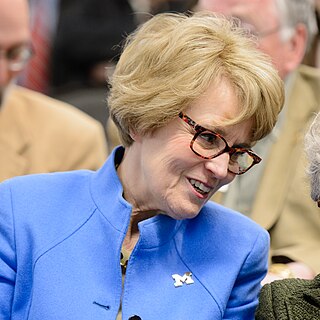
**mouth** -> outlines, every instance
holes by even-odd
[[[195,191],[203,196],[207,196],[213,189],[210,187],[209,187],[203,183],[197,180],[193,179],[189,179],[190,184],[191,184]]]

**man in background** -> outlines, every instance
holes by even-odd
[[[103,163],[107,152],[103,129],[100,124],[88,116],[71,106],[30,90],[17,86],[14,83],[17,77],[33,54],[29,24],[29,9],[27,0],[1,0],[0,5],[0,181],[14,176],[40,172],[62,171],[85,168],[96,169]]]
[[[246,176],[237,177],[225,192],[218,194],[216,200],[249,216],[268,230],[271,237],[271,257],[272,263],[265,282],[288,277],[314,278],[315,273],[320,273],[320,218],[317,210],[309,197],[307,188],[308,181],[305,175],[305,163],[303,147],[303,136],[313,116],[320,108],[320,74],[318,69],[301,65],[302,60],[313,39],[316,29],[314,6],[309,0],[199,0],[197,10],[208,10],[239,18],[244,26],[257,38],[257,43],[260,49],[270,56],[286,84],[286,104],[280,116],[276,127],[272,134],[267,137],[253,148],[263,159],[261,166],[257,166]],[[247,191],[239,193],[240,189]]]

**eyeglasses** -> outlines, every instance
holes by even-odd
[[[13,72],[21,71],[32,56],[34,52],[32,46],[29,44],[25,44],[11,48],[7,50],[4,49],[0,49],[0,58],[3,57],[8,61],[8,69]]]
[[[281,30],[281,26],[276,26],[276,27],[262,31],[258,32],[259,31],[251,31],[252,34],[258,38],[261,39],[273,34],[274,34],[280,31]]]
[[[180,112],[179,117],[185,122],[193,128],[196,132],[190,143],[190,147],[193,152],[198,156],[204,159],[212,159],[217,157],[222,154],[227,152],[230,156],[228,170],[236,175],[240,175],[246,172],[256,164],[258,164],[262,159],[251,150],[246,148],[236,147],[230,147],[224,137],[218,133],[214,132],[203,127],[194,122],[191,118]]]
[[[251,35],[252,35],[260,39],[264,38],[268,36],[276,33],[280,31],[282,27],[280,26],[282,25],[276,25],[275,27],[263,30],[264,31],[256,31],[255,27],[250,23],[249,23],[242,21],[241,22],[241,26],[249,31]]]

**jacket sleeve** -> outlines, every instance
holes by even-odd
[[[17,264],[15,250],[15,238],[13,218],[11,202],[11,195],[8,181],[0,184],[0,319],[4,320],[11,319],[11,313],[16,274]]]
[[[261,287],[261,282],[267,273],[269,244],[269,236],[267,232],[263,230],[257,234],[258,235],[241,269],[237,278],[233,289],[231,293],[223,319],[245,319],[247,320],[254,319],[255,310],[258,304],[258,298]],[[239,301],[243,302],[239,305]]]

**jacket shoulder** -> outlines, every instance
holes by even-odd
[[[84,168],[95,169],[99,168],[106,158],[107,152],[107,144],[103,127],[99,122],[80,110],[68,104],[46,96],[40,93],[17,86],[13,88],[8,100],[6,121],[13,123],[27,138],[29,145],[32,145],[33,155],[37,155],[36,163],[44,165],[46,169],[40,172],[64,171],[74,169],[80,169]]]
[[[260,255],[263,251],[266,255],[269,248],[269,236],[268,232],[255,222],[249,218],[240,213],[213,202],[209,201],[203,208],[196,218],[185,222],[185,227],[183,237],[184,241],[192,248],[196,245],[201,247],[209,257],[224,257],[228,260],[230,256],[241,260],[246,259],[246,256],[254,250],[255,254]],[[199,254],[203,254],[202,250]]]
[[[25,235],[27,231],[29,236],[44,240],[45,239],[49,241],[55,238],[60,234],[72,230],[78,225],[85,222],[90,216],[95,211],[96,207],[91,197],[90,188],[90,178],[93,172],[88,170],[73,171],[57,173],[35,174],[12,178],[0,184],[0,197],[5,200],[1,202],[1,212],[5,215],[10,215],[14,220],[15,231],[17,235]]]
[[[100,123],[82,111],[71,105],[38,92],[27,89],[16,85],[11,94],[14,96],[15,105],[19,106],[19,110],[24,111],[20,109],[25,109],[26,116],[32,117],[36,120],[41,120],[47,123],[60,123],[60,127],[67,125],[72,127],[84,128],[87,130],[96,130],[101,128]],[[64,127],[65,131],[68,127]]]
[[[252,232],[259,233],[266,233],[266,231],[258,224],[254,221],[248,217],[236,211],[219,204],[212,201],[210,201],[203,207],[203,213],[200,217],[207,219],[213,223],[216,229],[217,224],[222,229],[226,230],[227,229],[231,232],[236,231],[240,232],[244,232],[248,231],[250,235]]]

